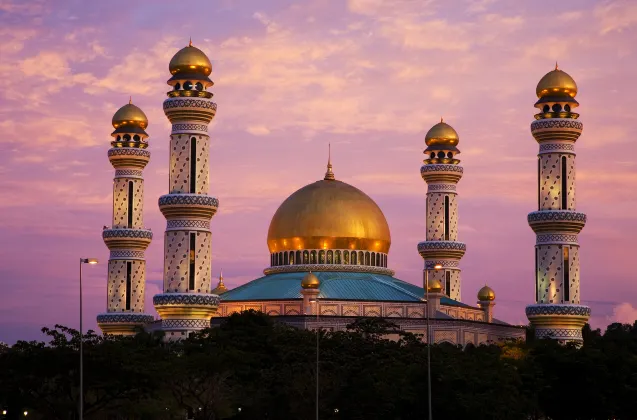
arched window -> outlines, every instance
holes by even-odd
[[[369,266],[370,264],[370,254],[369,252],[365,252],[365,265]]]
[[[285,253],[281,252],[279,254],[279,265],[284,265],[284,254]]]
[[[133,181],[129,181],[128,184],[128,222],[127,224],[128,228],[132,228],[133,220],[133,202],[134,198],[133,189],[134,185]]]
[[[189,290],[195,290],[195,263],[196,241],[196,233],[191,231],[190,236],[190,248],[189,252],[190,256],[189,273]]]
[[[381,266],[381,255],[382,254],[378,253],[376,255],[376,266]]]
[[[373,253],[372,251],[371,256],[370,262],[371,266],[375,266],[376,264],[376,260],[374,251]]]
[[[451,288],[451,273],[450,271],[446,271],[445,274],[445,289],[447,296],[449,296],[450,298]]]
[[[290,265],[294,265],[295,261],[295,255],[294,251],[291,251],[289,254],[289,263]]]
[[[352,251],[351,254],[351,264],[353,265],[357,265],[357,255],[356,251]]]
[[[286,265],[289,265],[289,259],[288,254],[286,251],[283,256],[284,256],[284,263],[282,264]]]
[[[349,255],[350,255],[349,251],[343,251],[343,264],[348,265],[349,263]]]
[[[309,253],[306,249],[304,252],[303,250],[303,264],[309,264]]]
[[[317,258],[316,251],[314,250],[312,250],[310,254],[310,264],[316,264],[317,262]]]
[[[449,196],[445,196],[444,204],[445,230],[445,240],[448,241],[449,239],[449,230],[450,226],[449,215]]]
[[[363,251],[359,251],[358,254],[358,263],[359,265],[363,265],[365,264],[365,260],[364,253]]]
[[[274,254],[271,254],[270,258],[271,262],[270,260],[270,265],[272,266],[276,265],[274,263]]]
[[[324,250],[320,250],[319,253],[319,264],[325,264],[325,252]]]
[[[387,267],[387,254],[385,254],[383,255],[384,259],[384,263],[383,266],[386,267]]]
[[[279,264],[279,254],[277,253],[275,253],[274,258],[274,266],[278,266]]]
[[[296,252],[295,263],[298,264],[296,265],[301,264],[302,260],[301,259],[301,252],[302,251],[298,250]]]
[[[327,264],[333,264],[333,252],[332,250],[328,250],[327,253],[327,261],[326,259]]]
[[[567,159],[565,155],[561,159],[561,198],[562,204],[561,208],[565,211],[568,207],[567,198],[568,194],[567,185]]]
[[[334,263],[337,264],[341,264],[341,252],[340,250],[336,250],[335,253]]]
[[[563,246],[563,289],[563,302],[567,304],[570,300],[570,281],[569,252],[570,246]]]
[[[130,261],[128,262],[127,263],[126,284],[126,298],[125,307],[126,311],[131,309],[131,296],[132,284],[131,280],[132,268],[132,262]]]
[[[192,137],[190,140],[190,144],[191,148],[190,153],[190,193],[196,193],[196,138]]]
[[[538,201],[538,211],[541,210],[541,161],[540,157],[538,157],[537,168],[537,185],[538,197],[537,195]]]

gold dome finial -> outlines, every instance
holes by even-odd
[[[558,62],[556,60],[555,69],[555,70],[559,70],[558,66]]]
[[[227,287],[225,285],[223,281],[223,274],[221,269],[220,271],[219,281],[216,288],[212,290],[212,293],[215,294],[219,295],[224,293],[227,291]]]
[[[495,300],[495,294],[494,290],[487,285],[485,282],[485,286],[481,288],[478,292],[477,296],[479,301],[491,301]]]
[[[576,83],[572,77],[558,67],[557,61],[556,64],[555,69],[543,76],[536,88],[536,94],[538,98],[548,97],[563,96],[561,97],[568,96],[574,98],[577,94],[578,89]]]
[[[332,170],[331,157],[331,143],[328,143],[328,159],[327,170],[325,174],[324,180],[335,180],[335,178],[334,174]]]
[[[134,126],[145,130],[148,124],[147,116],[144,113],[140,108],[132,104],[132,96],[129,103],[119,108],[112,118],[112,124],[115,129],[126,126]]]
[[[192,37],[190,37],[188,46],[191,47],[193,46],[192,41]]]
[[[441,116],[441,121],[433,126],[427,133],[425,137],[425,141],[427,146],[437,145],[441,145],[451,147],[457,146],[459,139],[458,133],[454,130],[451,126],[444,122],[443,118]]]
[[[301,285],[303,289],[318,289],[320,285],[320,280],[310,271],[305,275],[302,280]]]
[[[442,293],[442,283],[437,279],[433,279],[429,281],[428,290],[429,293]]]
[[[129,104],[132,104],[132,96],[133,95],[129,96]]]
[[[443,117],[441,115],[440,123],[444,123]]]

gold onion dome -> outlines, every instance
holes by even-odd
[[[303,289],[318,289],[320,285],[320,280],[311,272],[310,272],[304,276],[301,283]]]
[[[122,127],[129,126],[139,127],[143,130],[147,128],[148,122],[147,117],[141,109],[133,104],[129,100],[129,103],[121,107],[112,117],[112,124],[115,129]]]
[[[573,98],[577,95],[577,86],[573,78],[568,74],[558,68],[557,63],[555,69],[546,74],[539,82],[536,88],[536,94],[538,98],[542,98],[546,96],[563,96],[567,95]]]
[[[428,290],[429,293],[441,293],[442,291],[442,285],[440,281],[436,279],[433,279],[429,281]]]
[[[441,121],[432,127],[427,133],[425,137],[425,141],[427,146],[437,146],[437,145],[454,147],[458,145],[459,141],[459,137],[455,129],[446,123],[441,119]]]
[[[188,46],[185,47],[180,50],[174,55],[169,64],[169,72],[174,75],[178,73],[199,73],[205,76],[210,76],[212,70],[212,66],[208,56],[199,49],[193,46],[191,41]]]
[[[495,291],[488,286],[486,284],[485,286],[481,288],[478,292],[477,296],[479,301],[491,301],[495,300]]]
[[[290,195],[279,207],[272,218],[268,232],[267,243],[271,253],[288,250],[319,249],[340,249],[361,250],[388,253],[391,242],[389,227],[381,210],[375,202],[362,191],[346,183],[336,180],[329,164],[325,179],[309,184]]]

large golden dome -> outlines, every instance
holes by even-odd
[[[191,44],[181,49],[174,55],[169,64],[169,70],[172,75],[180,72],[199,73],[209,76],[212,70],[212,66],[210,61],[206,54]]]
[[[310,184],[296,191],[282,203],[272,218],[269,228],[267,242],[271,253],[287,250],[314,249],[342,249],[375,251],[385,253],[389,251],[391,241],[389,228],[386,219],[377,204],[368,196],[357,188],[343,182],[332,179],[331,167],[325,179]]]
[[[545,96],[558,95],[567,95],[574,98],[577,93],[577,86],[573,78],[565,72],[559,69],[556,64],[556,68],[545,75],[539,82],[536,88],[536,94],[539,99]]]
[[[427,146],[439,145],[450,146],[457,146],[459,141],[459,137],[457,132],[451,126],[446,123],[441,119],[441,122],[433,126],[427,133],[425,137],[425,141]]]
[[[113,115],[112,119],[112,123],[113,127],[117,129],[121,126],[131,125],[141,127],[139,128],[145,129],[148,124],[148,120],[146,116],[142,110],[138,107],[129,102],[129,104],[124,105]]]

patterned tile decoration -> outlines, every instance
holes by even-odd
[[[207,306],[215,307],[219,305],[219,297],[216,295],[192,293],[165,293],[161,294],[158,294],[153,297],[153,302],[154,306],[188,305]]]
[[[544,144],[540,144],[539,152],[558,151],[574,151],[574,144],[568,143],[542,143]]]
[[[389,275],[389,276],[393,276],[395,272],[394,271],[383,267],[379,267],[354,265],[317,264],[301,264],[299,265],[286,265],[265,268],[263,272],[267,275],[270,274],[294,272],[321,271],[330,271],[353,272],[358,272]]]
[[[110,312],[122,312],[126,311],[126,287],[127,263],[131,263],[131,293],[130,312],[136,312],[140,313],[144,312],[145,282],[145,260],[109,260],[108,265],[107,304],[107,310]]]
[[[525,310],[527,316],[553,315],[591,316],[591,310],[588,306],[573,304],[537,304],[533,305],[528,305]]]
[[[385,316],[388,317],[404,317],[404,307],[402,306],[387,306],[385,309]]]
[[[570,119],[544,119],[540,120],[536,120],[531,123],[531,131],[543,129],[558,128],[566,128],[579,130],[583,130],[583,124],[581,121]]]
[[[450,172],[456,172],[463,173],[463,167],[457,165],[445,164],[428,164],[421,166],[421,174],[427,172],[441,172],[445,171]]]
[[[177,292],[184,293],[189,291],[189,273],[190,263],[189,259],[190,235],[190,231],[165,231],[164,262],[164,290],[167,292]],[[196,246],[195,259],[195,291],[198,293],[208,293],[211,289],[211,275],[210,271],[211,257],[211,232],[197,231],[195,242]]]
[[[565,243],[563,242],[569,243],[578,244],[578,236],[573,234],[537,234],[536,237],[536,244],[553,243]]]
[[[576,201],[575,186],[576,178],[575,159],[575,155],[567,155],[567,204],[568,210],[576,210]]]
[[[133,229],[117,228],[112,229],[106,229],[102,231],[102,236],[104,239],[109,238],[135,238],[152,239],[153,235],[151,230],[145,229]]]
[[[528,214],[527,219],[529,223],[533,222],[546,221],[576,221],[585,223],[587,219],[585,214],[573,211],[563,210],[554,210],[550,211],[540,211],[532,212]]]
[[[121,313],[107,313],[103,314],[99,314],[97,317],[97,324],[130,323],[134,323],[145,324],[150,323],[154,321],[154,317],[151,315],[143,314]]]
[[[433,191],[431,192],[438,191],[447,191],[454,192],[457,190],[457,186],[454,184],[429,184],[428,187],[428,191]]]
[[[364,316],[375,317],[380,317],[381,315],[381,306],[379,305],[364,305],[363,308],[363,314]]]
[[[579,250],[579,246],[571,246],[569,253],[569,262],[570,292],[571,304],[580,304],[580,269]]]
[[[210,220],[188,220],[178,219],[176,220],[167,220],[167,229],[180,229],[184,228],[188,229],[190,228],[203,229],[210,230]]]
[[[160,197],[158,201],[159,206],[180,205],[192,205],[201,206],[218,207],[219,203],[218,198],[205,195],[191,194],[168,194]]]
[[[173,132],[178,131],[200,131],[207,132],[208,130],[208,126],[204,124],[197,124],[182,123],[178,124],[173,124],[172,126],[172,130]]]
[[[109,259],[144,259],[145,255],[144,251],[130,250],[111,250]]]
[[[142,177],[143,174],[141,170],[125,169],[116,169],[115,174],[115,178],[126,177]]]
[[[561,155],[557,154],[545,154],[540,156],[540,210],[561,210],[560,188],[561,184],[560,175],[561,159]]]
[[[542,245],[536,247],[538,254],[538,303],[557,303],[561,302],[562,296],[561,284],[562,278],[562,271],[563,259],[562,248],[558,245]]]
[[[455,268],[459,267],[459,261],[457,260],[425,260],[425,268],[432,270],[436,265],[440,265],[444,268]]]
[[[540,339],[545,338],[564,339],[568,341],[578,341],[582,340],[582,333],[581,329],[535,329],[535,336]]]
[[[418,243],[418,251],[425,250],[439,249],[442,250],[466,250],[466,244],[460,242],[450,241],[444,241],[426,241]]]
[[[166,110],[176,108],[197,108],[208,109],[216,111],[217,107],[217,104],[211,101],[204,100],[198,99],[178,99],[168,98],[163,103],[163,109]]]
[[[345,316],[360,316],[360,306],[358,305],[343,305],[342,308],[342,315]]]
[[[476,343],[476,339],[475,338],[476,334],[473,332],[464,331],[464,340],[463,344],[466,345],[470,343],[472,344]]]
[[[210,138],[205,136],[201,139],[201,135],[197,140],[196,145],[196,157],[197,155],[196,168],[197,172],[196,179],[196,192],[199,194],[207,194],[209,190],[209,162],[208,162],[210,151]]]
[[[169,175],[169,192],[172,194],[189,193],[189,188],[190,166],[189,167],[190,143],[190,137],[187,135],[171,135],[170,148]]]
[[[478,342],[479,344],[486,343],[488,340],[488,335],[483,333],[478,333]]]
[[[458,344],[458,335],[457,331],[453,331],[435,330],[433,333],[434,337],[433,339],[434,343],[440,343],[447,342],[453,344]]]
[[[115,156],[123,155],[130,156],[139,156],[143,157],[150,158],[151,153],[147,149],[131,148],[112,148],[108,150],[108,157]]]
[[[162,321],[162,329],[204,329],[210,327],[210,321],[207,319],[166,319]]]

